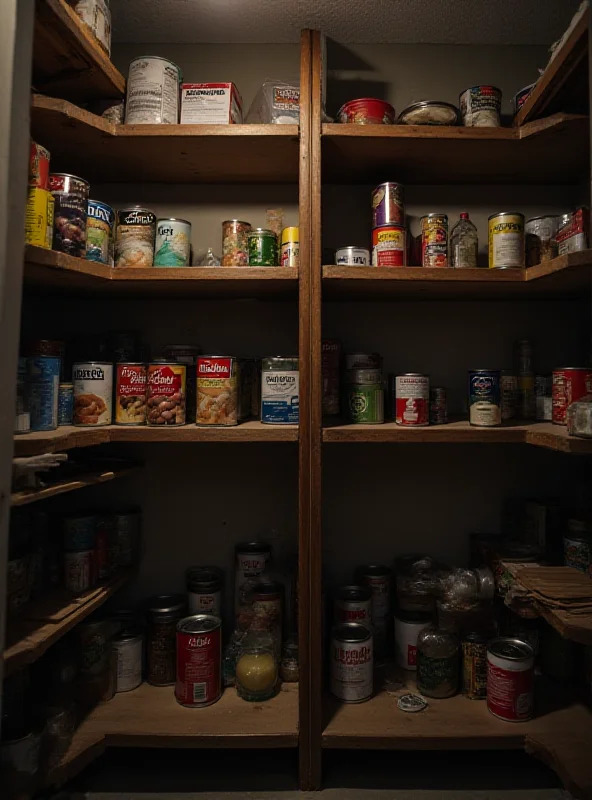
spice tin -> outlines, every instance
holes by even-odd
[[[146,423],[151,426],[168,425],[183,425],[186,421],[186,366],[178,363],[170,363],[165,360],[156,360],[148,365],[147,376],[147,397],[146,402],[147,412]]]
[[[344,703],[360,703],[369,700],[373,692],[373,639],[371,631],[363,625],[355,623],[344,623],[335,626],[332,631],[330,663],[330,692]]]
[[[467,634],[462,643],[462,693],[470,699],[485,699],[487,695],[487,638],[476,632]]]
[[[371,199],[373,228],[392,225],[399,226],[403,226],[405,222],[405,218],[403,196],[403,187],[400,183],[386,182],[379,185],[373,190]]]
[[[271,548],[269,544],[254,542],[245,542],[235,545],[235,613],[245,601],[243,594],[245,586],[251,584],[265,572],[271,560]]]
[[[84,677],[101,675],[106,668],[108,660],[108,650],[107,627],[105,620],[95,620],[82,621],[76,628],[80,658],[79,663],[80,671]]]
[[[60,368],[61,362],[60,358],[49,356],[32,356],[27,358],[26,365],[26,388],[28,396],[30,419],[30,431],[55,430],[58,426],[58,401]]]
[[[425,426],[429,424],[429,377],[418,373],[408,373],[396,376],[395,420],[396,424],[404,426]]]
[[[130,61],[127,85],[127,97],[125,115],[125,124],[177,124],[179,120],[179,87],[182,77],[179,67],[166,59],[154,56],[143,56]]]
[[[361,585],[369,587],[371,594],[371,619],[374,636],[375,651],[377,656],[383,656],[385,653],[389,629],[391,614],[392,588],[392,572],[387,566],[371,564],[358,567],[355,571],[355,576]]]
[[[478,127],[499,127],[501,123],[500,117],[502,93],[497,87],[486,85],[472,86],[460,94],[459,102],[462,120],[465,126]]]
[[[277,236],[272,230],[260,228],[256,228],[247,234],[248,250],[248,262],[249,266],[278,266],[278,255]]]
[[[146,660],[147,672],[146,679],[151,685],[160,686],[173,685],[176,680],[176,638],[177,624],[186,615],[186,604],[184,596],[180,594],[169,594],[151,597],[147,604]]]
[[[487,709],[495,716],[505,721],[514,722],[526,721],[532,717],[534,685],[534,652],[529,644],[518,639],[508,638],[497,638],[489,643],[487,653]]]
[[[396,120],[396,113],[394,107],[385,101],[374,98],[357,98],[346,103],[338,110],[336,117],[336,121],[340,123],[369,124],[395,124]]]
[[[335,415],[339,414],[340,408],[340,400],[339,387],[340,385],[339,374],[341,351],[341,345],[339,341],[335,340],[323,340],[321,350],[322,374],[323,395],[322,400],[322,408],[323,414],[330,415]]]
[[[49,249],[52,247],[54,226],[54,197],[48,190],[35,187],[28,187],[27,202],[25,214],[25,243]]]
[[[111,50],[111,14],[107,0],[75,0],[74,9],[78,15],[89,28],[94,36],[109,57]]]
[[[74,399],[73,392],[73,383],[60,383],[58,390],[58,426],[72,425]]]
[[[421,226],[422,230],[421,239],[421,250],[422,256],[421,263],[423,267],[430,267],[443,268],[449,266],[448,259],[448,218],[446,214],[432,213],[421,218]]]
[[[371,606],[372,608],[372,590],[367,586],[348,585],[340,587],[336,593],[334,606],[335,620],[339,623],[358,623],[371,629],[372,625]]]
[[[223,238],[222,247],[223,252],[221,266],[247,266],[249,262],[248,235],[251,231],[252,227],[250,223],[234,219],[235,220],[227,220],[222,223],[222,234]]]
[[[298,424],[299,418],[299,384],[298,357],[279,357],[267,357],[262,359],[261,388],[261,422],[269,424]]]
[[[202,426],[230,426],[238,424],[238,386],[239,380],[237,358],[230,356],[199,356],[197,363],[197,409],[196,424]]]
[[[564,534],[563,539],[564,565],[578,570],[587,574],[590,573],[592,562],[592,536],[588,533],[584,531],[581,533],[571,532]]]
[[[143,634],[136,629],[124,629],[112,639],[112,645],[117,655],[117,671],[116,692],[126,692],[136,689],[142,682],[143,648]]]
[[[175,691],[175,696],[179,704],[190,707],[201,707],[213,704],[221,698],[221,620],[214,616],[205,614],[199,614],[181,619],[177,625],[177,673]]]
[[[354,246],[345,246],[336,250],[336,264],[339,265],[364,266],[369,266],[371,262],[370,259],[370,254],[367,249]]]
[[[30,146],[30,150],[28,180],[29,187],[33,187],[48,190],[49,186],[49,177],[50,155],[49,151],[31,139]]]
[[[112,424],[112,416],[113,364],[101,362],[81,362],[74,364],[72,372],[73,378],[74,401],[73,424],[83,426],[92,425],[96,426]]]
[[[111,521],[113,536],[114,547],[116,550],[116,561],[118,566],[123,567],[128,567],[134,565],[139,560],[141,540],[141,512],[136,509],[126,511],[118,512],[111,515]]]
[[[592,370],[580,367],[565,367],[553,371],[552,376],[552,420],[554,424],[566,425],[566,416],[568,407],[592,391]]]
[[[405,670],[416,671],[417,667],[417,641],[420,632],[431,623],[432,615],[426,612],[400,611],[395,614],[394,625],[395,655],[398,666]]]
[[[355,379],[356,381],[347,385],[345,391],[348,415],[351,422],[361,424],[384,423],[384,389],[381,381],[376,383],[368,383],[356,382],[360,379]],[[363,370],[353,370],[348,374],[363,372]]]
[[[141,425],[146,424],[147,396],[147,368],[145,364],[138,362],[116,364],[115,418],[115,423],[121,425]]]
[[[380,369],[382,365],[382,358],[378,353],[362,354],[356,353],[354,354],[345,354],[344,359],[344,365],[346,370],[363,369]]]
[[[469,420],[471,425],[482,427],[493,427],[501,424],[500,370],[479,369],[469,371]]]
[[[84,551],[93,550],[95,545],[95,539],[98,520],[98,515],[69,515],[63,518],[63,531],[64,535],[63,542],[64,551],[69,552]]]
[[[379,267],[403,267],[406,263],[406,230],[404,226],[400,225],[390,225],[381,227],[374,228],[372,232],[372,266]]]
[[[156,215],[151,211],[138,206],[117,211],[117,226],[115,236],[115,249],[114,266],[118,268],[127,267],[139,267],[144,268],[153,266],[156,225]]]
[[[64,552],[64,584],[66,589],[76,594],[82,593],[90,589],[94,582],[93,567],[94,551],[91,549],[83,551]]]
[[[500,376],[501,417],[502,421],[507,421],[516,417],[517,411],[518,389],[518,376],[507,370],[502,370]]]
[[[174,218],[158,219],[156,225],[154,266],[165,267],[183,267],[190,266],[191,234],[191,224],[185,220]]]
[[[285,227],[281,233],[280,258],[280,266],[285,267],[299,267],[300,263],[299,248],[299,227]]]
[[[113,265],[113,248],[112,248],[115,214],[112,208],[106,204],[92,199],[87,202],[87,236],[86,259],[111,266]]]
[[[89,192],[89,184],[85,180],[69,174],[61,173],[49,173],[49,189],[54,199],[54,225],[52,249],[77,257],[85,258],[86,249],[87,211]]]
[[[439,425],[447,423],[447,398],[446,389],[442,387],[431,387],[429,394],[429,425]]]
[[[489,269],[523,268],[525,264],[524,215],[516,212],[502,212],[489,217],[488,234],[489,256]]]
[[[223,573],[218,567],[195,566],[188,569],[186,575],[188,610],[190,614],[208,614],[222,618],[222,603]]]

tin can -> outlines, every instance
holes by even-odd
[[[96,426],[112,424],[112,416],[113,365],[104,362],[80,362],[74,364],[72,368],[74,399],[73,424],[83,426]]]
[[[182,78],[181,71],[177,65],[166,59],[154,56],[143,56],[130,61],[128,74],[125,116],[125,124],[177,124],[179,120],[179,88]]]
[[[340,123],[369,124],[395,124],[396,120],[396,113],[394,107],[388,103],[382,100],[374,98],[359,98],[346,102],[338,111],[336,117],[336,121]]]
[[[284,607],[284,598],[285,590],[283,584],[276,581],[264,580],[253,585],[249,591],[251,610],[252,627],[257,630],[264,630],[270,633],[274,643],[275,654],[278,664],[281,660]]]
[[[526,721],[532,717],[533,709],[534,679],[534,655],[532,647],[527,643],[517,639],[499,637],[490,642],[487,651],[487,709],[495,716],[505,721],[514,722]]]
[[[278,357],[267,357],[262,359],[261,408],[261,422],[268,424],[298,424],[299,418],[299,384],[298,357]]]
[[[49,173],[49,189],[54,199],[54,225],[52,245],[52,249],[61,252],[77,257],[85,258],[86,250],[87,226],[87,213],[89,193],[89,185],[87,181],[73,175],[62,173]]]
[[[86,259],[92,261],[111,266],[113,265],[113,251],[112,247],[115,213],[111,207],[104,203],[89,199],[87,210],[87,236]]]
[[[29,356],[26,363],[26,388],[28,396],[30,419],[30,427],[31,431],[55,430],[58,426],[58,401],[60,368],[61,362],[60,358],[49,356]]]
[[[339,341],[325,339],[322,342],[321,353],[323,392],[322,403],[322,408],[323,414],[330,415],[338,415],[340,410],[339,373],[341,353],[341,345]]]
[[[173,425],[184,425],[186,421],[186,366],[178,363],[171,363],[164,360],[156,360],[148,365],[147,376],[147,390],[146,401],[147,413],[146,422],[148,426]]]
[[[255,583],[267,569],[271,559],[271,548],[268,544],[256,542],[245,542],[235,545],[235,612],[238,612],[239,608],[246,603],[246,599],[243,595],[246,587]]]
[[[369,266],[371,263],[370,253],[367,249],[354,246],[345,246],[336,250],[336,264],[339,265],[364,266]]]
[[[586,528],[585,524],[577,520],[570,520],[570,530],[563,535],[563,548],[564,558],[563,562],[565,566],[574,568],[586,574],[590,574],[592,562],[592,536]]]
[[[281,236],[280,255],[280,266],[285,267],[300,267],[299,242],[299,227],[287,227],[282,230]]]
[[[371,618],[376,657],[385,656],[391,616],[392,590],[392,572],[387,566],[370,564],[358,567],[355,571],[355,578],[360,584],[369,588],[371,592]]]
[[[131,362],[116,364],[115,418],[115,423],[121,425],[141,425],[146,424],[147,380],[147,366],[140,362]]]
[[[369,700],[373,692],[373,639],[371,631],[365,626],[357,623],[343,623],[333,627],[331,641],[330,674],[330,692],[344,703],[360,703]]]
[[[232,220],[227,220],[222,223],[222,250],[223,250],[221,266],[247,266],[249,263],[249,256],[248,235],[251,231],[252,227],[250,223],[234,219]]]
[[[516,116],[528,98],[537,82],[535,82],[523,88],[516,93],[513,98],[514,115]]]
[[[186,575],[186,582],[189,614],[209,614],[221,618],[222,614],[223,573],[218,567],[195,566],[188,569]]]
[[[116,564],[120,567],[128,567],[133,565],[139,561],[141,544],[141,511],[137,509],[132,509],[127,511],[121,511],[110,515],[110,521],[112,528],[113,543],[116,554]]]
[[[174,218],[158,219],[156,225],[154,266],[165,267],[183,267],[190,266],[191,240],[191,223],[185,220]]]
[[[489,269],[523,268],[525,264],[524,215],[516,212],[502,212],[489,217],[488,230],[489,260]]]
[[[58,390],[58,426],[68,425],[72,425],[74,399],[73,388],[73,383],[60,383]]]
[[[138,206],[117,211],[117,226],[115,234],[115,247],[114,266],[118,268],[129,267],[137,267],[144,268],[153,266],[156,225],[156,215],[151,211]]]
[[[362,354],[356,353],[354,354],[345,354],[344,359],[344,365],[346,370],[367,369],[381,369],[382,365],[382,358],[378,353]]]
[[[49,249],[52,247],[54,224],[54,197],[48,190],[35,187],[28,187],[27,202],[25,214],[25,243]]]
[[[64,584],[66,589],[75,594],[80,594],[89,590],[92,586],[94,582],[93,569],[94,551],[90,549],[83,551],[64,552]]]
[[[475,632],[466,635],[462,642],[462,694],[471,699],[485,699],[487,695],[487,639],[479,633]]]
[[[422,258],[421,263],[423,267],[444,268],[449,266],[448,255],[448,233],[449,225],[447,215],[438,213],[432,213],[425,216],[421,217],[421,226],[422,230],[421,239],[421,246]]]
[[[429,425],[438,425],[447,424],[447,398],[446,389],[442,387],[431,387],[429,393]]]
[[[417,644],[419,633],[431,623],[433,617],[430,613],[418,611],[398,611],[395,616],[394,623],[395,655],[398,666],[407,671],[417,671]]]
[[[248,266],[278,266],[278,255],[277,236],[272,230],[260,228],[256,228],[247,234],[248,250]]]
[[[78,15],[89,28],[93,35],[107,55],[110,56],[111,50],[111,14],[107,0],[75,0],[74,9]]]
[[[478,369],[469,371],[469,420],[471,425],[482,427],[494,427],[501,424],[501,418],[500,370]]]
[[[33,187],[48,190],[49,186],[49,178],[50,154],[48,150],[31,139],[30,146],[28,181],[29,187]]]
[[[516,417],[517,413],[518,385],[518,377],[509,370],[502,370],[500,374],[501,420],[507,421]]]
[[[557,254],[557,244],[555,238],[559,225],[559,217],[552,215],[548,215],[529,219],[525,222],[525,250],[526,266],[534,266],[554,258]]]
[[[460,94],[459,101],[463,125],[473,127],[500,127],[501,123],[500,117],[502,93],[498,88],[488,85],[480,85],[468,88]]]
[[[186,605],[185,598],[182,594],[156,595],[150,598],[147,604],[146,659],[147,674],[146,679],[149,684],[157,686],[163,686],[175,684],[176,678],[176,646],[177,628],[178,622],[186,615]]]
[[[418,373],[407,373],[396,377],[396,411],[395,420],[396,424],[404,426],[425,426],[429,424],[429,377]]]
[[[94,549],[98,519],[98,515],[66,515],[63,520],[63,543],[64,551],[69,552],[90,551]]]
[[[347,383],[345,391],[348,415],[351,422],[358,424],[384,423],[384,390],[380,370],[373,370],[356,369],[347,371]]]
[[[402,184],[391,182],[386,182],[379,185],[373,190],[371,202],[372,210],[372,224],[373,228],[393,225],[397,227],[404,226],[405,221],[404,202],[404,188]]]
[[[230,356],[199,356],[197,364],[197,409],[196,424],[202,426],[232,426],[238,424],[238,388],[239,380],[237,358]]]
[[[107,580],[112,576],[115,565],[112,558],[113,547],[112,546],[112,526],[106,523],[105,517],[100,517],[97,525],[94,550],[93,554],[94,558],[94,572],[98,581]]]
[[[372,602],[372,590],[367,586],[348,585],[340,587],[336,593],[334,607],[334,614],[336,623],[358,623],[372,630],[372,618],[371,614]]]
[[[199,614],[181,619],[177,625],[177,673],[175,691],[175,696],[179,704],[190,707],[201,707],[211,705],[221,698],[221,620],[215,616],[204,614]]]
[[[389,225],[373,229],[372,234],[372,242],[373,246],[372,255],[372,266],[379,267],[403,267],[406,263],[406,228],[402,225]]]
[[[566,367],[552,371],[552,420],[554,424],[566,425],[566,416],[568,407],[592,391],[592,370],[586,368]]]
[[[168,361],[172,361],[186,365],[186,419],[193,422],[196,418],[197,388],[197,360],[199,353],[199,346],[192,344],[170,344],[165,346],[164,351],[164,356]]]
[[[105,671],[108,661],[108,645],[106,621],[99,619],[92,620],[87,619],[77,625],[76,632],[80,657],[79,663],[81,674],[85,677],[101,675]]]
[[[131,691],[137,688],[142,682],[143,648],[143,634],[136,629],[125,629],[112,638],[112,645],[117,655],[117,674],[116,693]]]

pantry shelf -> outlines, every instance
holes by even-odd
[[[36,0],[33,61],[33,84],[39,91],[78,102],[86,102],[102,98],[118,100],[125,94],[125,80],[70,5],[64,0]]]
[[[124,268],[114,269],[107,266],[28,244],[25,250],[24,281],[25,290],[31,293],[70,295],[101,294],[110,296],[205,297],[218,297],[262,299],[296,298],[298,290],[298,269],[294,267],[244,267]]]
[[[297,183],[299,171],[299,125],[265,124],[217,125],[115,125],[68,102],[33,94],[31,112],[31,130],[33,138],[51,151],[52,171],[65,171],[80,175],[90,182],[109,183],[160,183],[171,184],[220,183],[224,184],[261,183]]]
[[[589,122],[587,116],[559,113],[547,118],[526,124],[519,128],[482,128],[442,126],[366,125],[328,123],[322,125],[322,178],[325,183],[348,184],[370,184],[383,181],[388,174],[398,181],[411,184],[575,184],[581,182],[581,174],[587,174],[589,162]],[[559,160],[556,156],[557,152],[563,153]]]
[[[11,498],[11,507],[19,507],[84,488],[114,480],[125,476],[135,471],[138,467],[133,466],[123,468],[100,470],[96,470],[81,474],[76,477],[67,478],[41,488],[20,490],[12,493]]]

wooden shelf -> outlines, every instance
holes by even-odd
[[[589,126],[587,116],[557,114],[551,117],[516,128],[482,128],[435,126],[328,124],[322,125],[322,178],[325,183],[348,183],[370,184],[390,179],[413,184],[575,184],[581,182],[581,176],[587,174],[589,162]]]
[[[323,265],[323,295],[325,299],[369,300],[394,299],[460,300],[531,299],[577,299],[588,300],[592,285],[592,249],[561,256],[528,269],[489,270],[485,268],[473,269],[445,269],[414,267],[364,267]]]
[[[27,664],[31,664],[42,656],[48,648],[99,607],[129,581],[135,572],[132,568],[122,571],[110,581],[79,596],[75,596],[63,589],[52,590],[27,604],[15,618],[8,617],[7,630],[7,644],[3,655],[5,676]]]
[[[34,94],[31,111],[31,132],[34,139],[50,150],[52,171],[65,171],[79,175],[90,182],[111,183],[158,183],[175,184],[220,183],[236,184],[245,183],[297,183],[299,168],[299,125],[264,124],[254,125],[115,125],[68,102]]]
[[[138,468],[134,466],[129,467],[85,472],[76,477],[65,478],[43,488],[27,489],[16,491],[11,494],[11,507],[19,507],[84,488],[103,483],[126,476]]]
[[[76,102],[84,102],[104,98],[122,99],[125,92],[125,80],[111,62],[106,54],[72,8],[65,0],[36,0],[33,60],[33,83],[37,90],[59,97],[63,97]]]

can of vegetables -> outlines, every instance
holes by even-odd
[[[147,415],[146,420],[147,424],[152,426],[175,425],[183,425],[186,421],[186,366],[178,363],[171,363],[165,360],[156,360],[148,365],[147,382]]]
[[[126,363],[118,363],[116,367],[115,424],[126,425],[142,425],[146,423],[146,394],[147,374],[146,365],[140,362],[130,362]]]
[[[237,359],[231,356],[213,356],[199,356],[197,363],[197,409],[196,422],[198,426],[232,426],[238,424],[238,404],[239,374]]]

